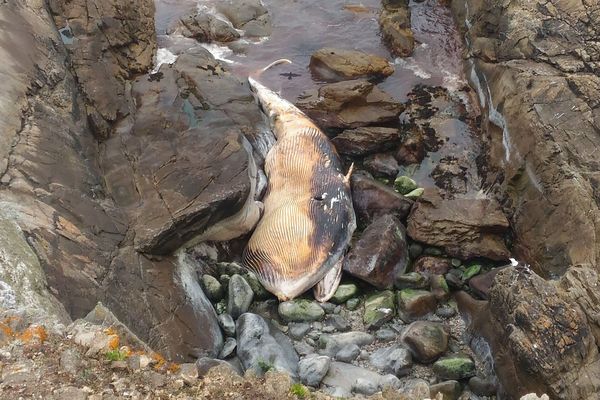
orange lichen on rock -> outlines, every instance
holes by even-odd
[[[178,373],[181,368],[181,366],[180,365],[176,363],[170,362],[167,366],[167,371],[171,373]]]
[[[16,337],[24,343],[29,343],[36,339],[42,344],[47,340],[48,334],[46,330],[43,326],[37,325],[32,325]]]
[[[154,368],[158,370],[159,369],[160,369],[165,365],[166,361],[161,355],[157,353],[153,353],[151,356],[151,358],[155,361],[155,365]]]

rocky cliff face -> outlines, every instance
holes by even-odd
[[[535,270],[546,276],[559,275],[572,265],[598,266],[600,251],[598,243],[600,231],[599,194],[598,190],[599,166],[596,151],[600,143],[600,77],[600,10],[597,2],[584,0],[554,1],[537,1],[513,0],[501,3],[484,0],[469,0],[452,2],[457,19],[464,25],[466,38],[470,47],[471,77],[489,117],[488,130],[489,149],[492,171],[486,179],[500,191],[506,207],[512,210],[516,240],[515,247],[519,255],[533,265]]]
[[[600,226],[597,149],[600,144],[600,79],[600,8],[596,1],[507,1],[468,0],[451,2],[455,15],[463,26],[469,50],[470,77],[487,117],[487,142],[490,162],[487,182],[512,216],[511,224],[515,235],[515,250],[519,257],[532,265],[533,271],[526,268],[508,269],[499,273],[490,292],[490,301],[483,311],[470,308],[475,336],[482,335],[491,345],[504,394],[511,398],[532,391],[548,393],[553,398],[596,398],[599,385],[597,298],[595,294],[600,248],[598,241]],[[562,278],[558,281],[544,281],[538,274],[546,278]]]
[[[256,170],[249,156],[251,148],[239,131],[246,126],[258,126],[261,118],[248,89],[218,65],[208,52],[181,58],[174,67],[164,66],[157,75],[145,75],[151,68],[155,44],[153,0],[132,3],[127,1],[31,1],[6,3],[0,7],[0,18],[5,27],[0,52],[8,62],[0,66],[3,76],[0,146],[0,220],[8,235],[10,251],[0,255],[10,265],[18,260],[33,274],[29,285],[18,285],[5,269],[0,277],[7,307],[20,308],[32,298],[42,318],[62,322],[85,315],[102,300],[148,344],[168,357],[179,361],[206,354],[216,356],[223,342],[214,311],[197,284],[194,269],[173,254],[176,249],[199,234],[226,236],[255,222],[258,211],[253,201]],[[204,231],[220,220],[226,220],[217,230]],[[259,137],[248,128],[247,137]]]

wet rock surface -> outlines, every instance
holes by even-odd
[[[460,199],[443,200],[433,193],[421,198],[413,208],[408,219],[407,232],[410,237],[416,240],[435,246],[443,247],[447,254],[463,259],[467,259],[480,256],[495,260],[507,260],[510,254],[501,235],[509,229],[508,221],[496,201],[489,199],[477,200],[473,199],[465,200]]]
[[[544,275],[562,274],[571,265],[597,265],[599,257],[598,224],[597,158],[591,149],[598,148],[598,91],[590,89],[598,86],[599,59],[597,45],[599,16],[594,2],[567,1],[539,7],[527,1],[514,0],[500,6],[492,1],[469,0],[452,8],[458,20],[474,22],[465,24],[465,31],[471,46],[474,84],[479,86],[480,100],[487,107],[490,121],[487,126],[491,170],[497,171],[488,176],[488,182],[497,181],[498,196],[513,213],[512,221],[516,240],[515,247],[518,253]],[[554,161],[549,164],[544,161],[550,158]]]
[[[402,196],[389,187],[379,182],[364,174],[356,173],[351,178],[351,182],[353,203],[357,216],[360,220],[369,222],[376,218],[386,214],[390,214],[402,219],[406,217],[412,208],[413,201]]]
[[[370,80],[380,80],[394,73],[394,67],[384,58],[358,51],[332,48],[323,48],[312,54],[309,67],[312,73],[321,79],[332,81],[349,80],[362,78]]]
[[[346,130],[332,139],[332,142],[339,153],[344,155],[359,156],[377,152],[391,148],[393,145],[398,143],[400,139],[398,130],[394,128],[378,127],[364,127],[354,129]]]
[[[298,368],[298,357],[288,338],[284,335],[274,326],[256,314],[247,313],[240,316],[236,323],[237,339],[237,355],[245,371],[251,369],[261,375],[270,369],[286,372],[295,378],[297,376]]]
[[[373,84],[365,80],[357,79],[323,85],[318,90],[309,90],[302,94],[296,104],[302,110],[320,126],[325,129],[334,128],[341,129],[361,127],[395,122],[403,109],[403,105]]]
[[[389,46],[393,54],[404,57],[410,55],[414,49],[415,43],[413,33],[411,29],[411,13],[408,5],[408,1],[404,0],[399,1],[395,0],[391,1],[386,0],[382,2],[383,8],[379,17],[379,21],[382,36]]]
[[[213,15],[206,13],[197,13],[181,18],[178,26],[173,29],[169,34],[178,34],[195,39],[199,41],[208,43],[213,42],[230,42],[240,38],[239,32],[227,21],[220,19]]]
[[[353,244],[350,251],[344,260],[344,271],[371,284],[379,289],[392,288],[395,277],[405,272],[408,261],[408,252],[406,240],[405,228],[397,218],[391,215],[383,215],[372,222],[365,230],[358,241]]]

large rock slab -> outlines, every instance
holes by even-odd
[[[259,117],[250,106],[252,100],[249,91],[238,90],[239,81],[229,75],[207,51],[201,50],[197,53],[181,56],[173,66],[162,65],[159,79],[150,79],[146,75],[135,80],[132,91],[137,107],[135,118],[124,120],[119,128],[122,132],[105,143],[103,157],[107,186],[119,206],[128,209],[134,217],[135,243],[136,249],[145,253],[166,255],[202,233],[217,240],[229,239],[244,232],[234,232],[246,223],[253,226],[258,221],[259,211],[253,201],[256,173],[251,156],[251,148],[241,133],[238,121],[248,117],[255,122]],[[232,225],[233,232],[217,231],[213,225],[227,218],[232,218],[242,210],[241,220]],[[233,111],[228,115],[226,110],[237,107],[237,112]],[[209,226],[213,232],[206,232]]]
[[[486,183],[493,187],[511,211],[516,253],[544,275],[561,275],[571,265],[597,266],[600,259],[600,214],[598,184],[600,180],[599,160],[595,151],[600,145],[599,86],[600,60],[597,29],[600,19],[595,1],[563,1],[540,7],[536,3],[523,0],[512,0],[504,4],[486,0],[467,0],[453,3],[456,19],[464,25],[473,58],[471,74],[480,94],[480,101],[489,110],[487,128],[489,154],[487,158],[491,173],[487,175]]]
[[[404,110],[402,104],[395,100],[391,96],[368,81],[358,79],[323,85],[319,88],[305,91],[300,96],[296,105],[317,123],[321,128],[356,128],[371,125],[376,125],[397,122],[399,114]]]
[[[156,46],[154,23],[155,8],[153,0],[144,0],[135,3],[125,0],[73,0],[51,0],[49,5],[57,28],[65,32],[62,36],[64,42],[69,51],[71,62],[87,104],[85,111],[91,127],[98,138],[105,139],[114,131],[111,124],[130,113],[130,100],[126,87],[126,81],[134,75],[146,72],[152,64],[153,56]]]
[[[547,282],[528,268],[521,266],[505,268],[498,272],[489,295],[489,302],[476,301],[463,293],[457,298],[460,310],[471,322],[471,329],[486,339],[492,350],[500,385],[498,394],[516,398],[530,392],[547,393],[553,398],[561,399],[582,398],[594,398],[600,389],[600,358],[597,347],[598,319],[593,319],[598,307],[587,295],[598,283],[593,274],[582,268],[559,283]]]
[[[393,215],[400,219],[404,219],[409,213],[413,205],[413,201],[408,199],[396,192],[390,187],[383,184],[362,173],[354,173],[351,178],[352,195],[354,208],[358,218],[364,222],[369,222],[378,217],[387,214]]]
[[[358,241],[354,244],[344,260],[344,271],[371,284],[379,289],[393,288],[395,277],[405,272],[408,262],[408,246],[404,227],[398,219],[392,215],[383,215],[372,222],[365,230]]]
[[[169,34],[178,34],[187,37],[193,38],[201,42],[209,43],[212,42],[231,42],[240,38],[240,34],[229,22],[219,18],[205,11],[194,13],[181,18],[176,27],[169,31]]]
[[[386,378],[386,377],[364,368],[341,362],[332,361],[330,365],[327,375],[323,378],[322,383],[326,386],[341,390],[341,392],[337,392],[336,396],[350,397],[357,380],[360,379],[371,382],[375,385],[376,390],[380,390],[390,382]]]
[[[252,313],[246,313],[241,315],[236,324],[237,340],[237,354],[245,371],[251,369],[262,375],[267,369],[272,368],[279,371],[285,372],[293,377],[297,377],[299,359],[294,349],[290,340],[273,325],[260,316]]]
[[[245,36],[269,36],[272,30],[271,19],[268,10],[260,0],[226,0],[218,2],[217,10],[230,20],[235,28],[244,30]]]
[[[388,60],[378,56],[365,53],[360,51],[331,48],[323,48],[312,54],[309,67],[314,75],[321,79],[332,81],[349,80],[363,78],[370,80],[380,80],[394,73],[394,69]]]
[[[0,45],[0,53],[6,61],[0,68],[9,85],[1,99],[0,170],[1,181],[0,202],[3,215],[17,224],[45,274],[48,291],[60,301],[71,318],[84,317],[100,300],[142,340],[167,358],[183,362],[205,354],[216,356],[221,344],[221,336],[212,307],[198,286],[195,273],[181,267],[178,259],[170,254],[160,258],[143,256],[133,248],[137,231],[151,215],[140,208],[144,204],[157,204],[154,184],[161,186],[165,177],[160,172],[178,175],[166,158],[161,169],[150,159],[160,153],[173,154],[173,144],[132,137],[131,130],[161,122],[161,112],[146,106],[156,100],[160,88],[153,87],[154,93],[134,100],[131,95],[131,78],[151,68],[155,32],[153,1],[143,1],[138,4],[117,0],[94,2],[56,0],[47,4],[33,1],[5,4],[0,9],[0,19],[8,31],[14,32],[14,40]],[[229,100],[234,90],[205,91],[206,103],[229,111],[230,124],[253,126],[261,117],[248,90],[239,102]],[[169,126],[188,128],[196,109],[169,109]],[[204,83],[226,82],[240,95],[239,82],[224,73],[209,74],[199,80]],[[156,175],[135,174],[132,169],[149,165]],[[164,82],[166,92],[175,93],[178,86]],[[160,74],[138,78],[159,80]],[[138,110],[136,105],[148,112],[133,116]],[[42,281],[35,279],[31,283],[37,286]],[[171,185],[174,198],[178,189]],[[33,274],[36,266],[28,262]]]
[[[444,200],[434,194],[429,193],[419,199],[413,208],[408,218],[407,231],[409,236],[415,240],[431,245],[441,247],[451,256],[463,259],[467,259],[480,256],[496,260],[507,260],[510,254],[501,235],[509,229],[509,224],[498,203],[491,199],[460,199]]]
[[[394,144],[400,142],[399,129],[383,127],[364,127],[344,131],[342,134],[336,136],[332,141],[337,151],[341,154],[355,156],[360,156],[373,153],[391,148]]]

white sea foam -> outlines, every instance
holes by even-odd
[[[424,79],[431,79],[431,74],[426,71],[419,65],[418,65],[413,57],[408,57],[406,58],[395,58],[394,64],[411,71],[419,78]]]
[[[154,67],[151,73],[156,73],[159,69],[162,64],[173,64],[177,60],[178,56],[174,54],[169,50],[165,48],[158,48],[155,58]]]
[[[212,54],[215,59],[223,61],[231,64],[235,64],[236,62],[232,60],[227,58],[229,56],[233,54],[232,50],[226,46],[222,46],[217,44],[211,43],[202,43],[201,46],[208,50]]]

